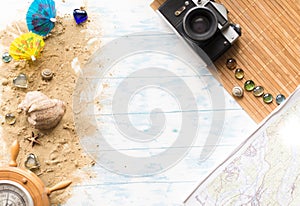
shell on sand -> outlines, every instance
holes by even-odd
[[[66,108],[64,102],[60,100],[56,99],[51,99],[41,92],[37,91],[33,91],[27,93],[24,100],[19,104],[19,108],[25,111],[28,116],[28,122],[33,125],[36,129],[46,130],[51,129],[57,126],[57,125],[60,121],[65,113]]]

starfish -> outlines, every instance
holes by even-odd
[[[36,144],[42,145],[41,144],[41,143],[38,139],[40,136],[40,134],[35,135],[33,131],[31,137],[29,137],[25,138],[29,141],[30,141],[30,143],[32,147]]]

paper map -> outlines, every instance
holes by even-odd
[[[260,125],[256,131],[237,148],[229,158],[228,158],[205,179],[188,198],[185,202],[187,206],[210,205],[249,205],[253,206],[264,205],[300,205],[300,97],[300,87],[285,101],[285,104],[279,107]]]

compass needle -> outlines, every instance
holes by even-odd
[[[10,193],[7,193],[6,204],[6,206],[8,206],[9,194]]]
[[[0,205],[7,206],[12,206],[16,205],[21,206],[31,206],[32,200],[29,194],[22,185],[19,184],[15,182],[7,180],[0,180],[1,189],[0,192],[0,202],[2,202],[4,203]]]

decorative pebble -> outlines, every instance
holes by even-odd
[[[11,62],[12,58],[10,54],[8,52],[4,52],[6,53],[3,53],[2,58],[3,62],[7,63]]]
[[[20,74],[15,78],[14,77],[13,82],[14,86],[18,87],[19,88],[27,88],[28,86],[28,80],[26,75],[22,73]]]
[[[34,154],[30,153],[27,158],[25,162],[25,167],[30,170],[34,170],[39,168],[40,166],[39,162],[37,158]]]
[[[15,124],[16,120],[16,118],[14,114],[10,113],[9,113],[5,115],[5,122],[10,125],[11,125]]]
[[[264,93],[264,88],[261,86],[256,86],[253,90],[253,92],[254,96],[259,97],[263,95]]]
[[[276,103],[279,105],[286,100],[286,97],[282,94],[278,94],[276,97]]]
[[[272,102],[273,100],[273,96],[271,94],[267,93],[263,95],[263,101],[268,104]]]
[[[240,86],[235,86],[232,90],[232,92],[233,96],[240,97],[242,97],[244,92],[243,88],[239,87]]]
[[[244,87],[246,91],[252,91],[254,89],[255,85],[255,84],[252,80],[248,80],[244,83]]]
[[[86,11],[82,9],[76,9],[73,11],[73,15],[75,20],[77,24],[80,24],[84,22],[88,19],[88,16]]]
[[[53,72],[49,69],[45,69],[41,71],[41,73],[42,79],[48,81],[52,79],[53,77]]]
[[[227,58],[226,64],[227,68],[231,70],[235,69],[237,65],[237,63],[235,59],[231,58],[229,58],[228,60]]]
[[[244,78],[244,71],[240,68],[239,68],[235,70],[235,77],[240,80]]]

